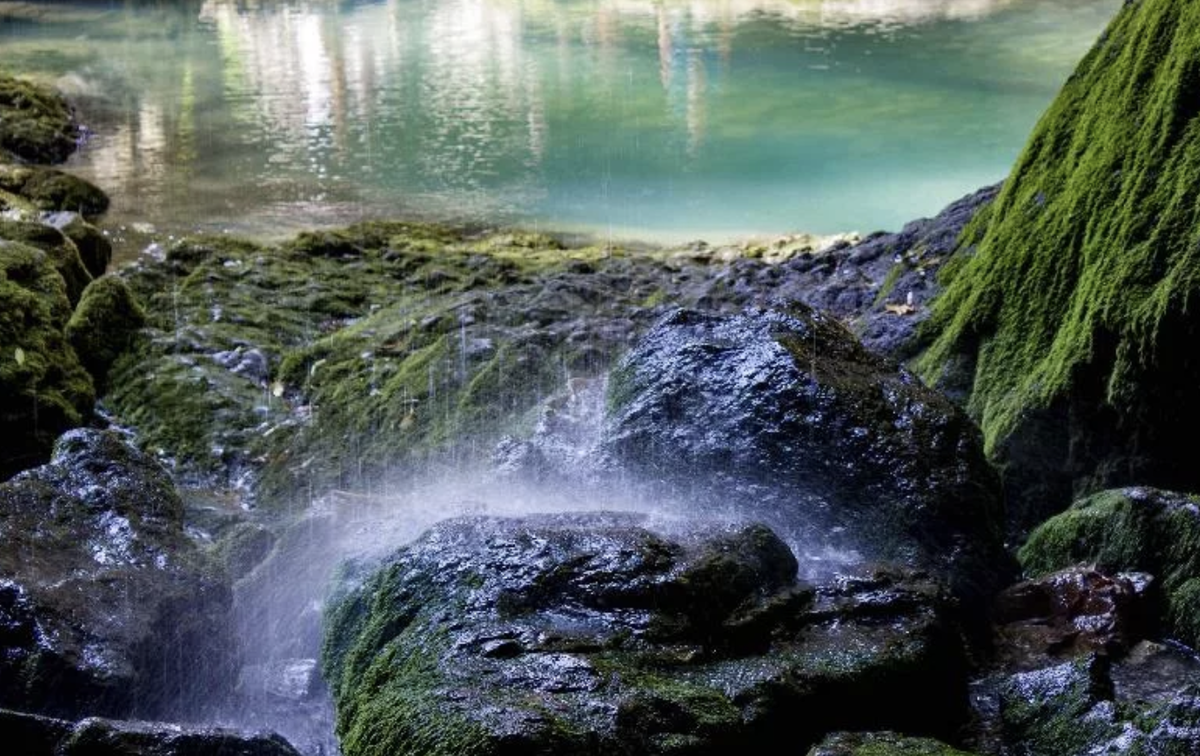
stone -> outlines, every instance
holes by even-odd
[[[86,222],[79,213],[64,211],[48,213],[42,218],[42,222],[57,229],[74,243],[85,266],[94,279],[104,275],[111,260],[113,252],[111,243],[105,235],[94,226]]]
[[[141,328],[146,325],[146,314],[126,283],[121,278],[109,275],[100,277],[89,283],[65,329],[65,335],[82,363],[91,375],[99,393],[103,393],[107,388],[109,371],[120,356],[134,349]]]
[[[25,713],[0,709],[0,730],[6,735],[6,747],[23,756],[299,756],[298,752],[278,735],[269,733],[245,733],[227,729],[184,726],[162,723],[89,718],[73,722]]]
[[[84,289],[92,280],[92,276],[84,265],[77,248],[62,232],[50,226],[41,223],[29,221],[12,221],[0,219],[0,239],[21,243],[44,251],[52,261],[65,283],[67,296],[72,307],[77,305]]]
[[[0,480],[48,460],[55,439],[64,431],[81,425],[92,413],[95,397],[94,383],[65,337],[65,329],[72,310],[63,279],[46,252],[18,243],[0,240],[0,395],[5,398],[0,404]]]
[[[972,756],[970,754],[933,739],[906,736],[891,732],[837,732],[827,737],[809,751],[807,756]]]
[[[51,164],[63,162],[76,148],[79,131],[70,107],[61,95],[31,82],[0,73],[0,155],[7,152],[27,162]]]
[[[666,316],[622,359],[609,378],[604,451],[624,475],[663,483],[662,496],[688,502],[698,513],[717,512],[762,518],[803,549],[855,551],[870,559],[898,559],[937,571],[982,619],[992,596],[1013,572],[1001,542],[1003,516],[997,478],[986,462],[976,427],[962,411],[891,361],[866,350],[837,320],[798,304],[789,310],[753,309],[732,317],[681,309]]]
[[[1195,496],[1145,487],[1132,487],[1101,492],[1079,500],[1068,510],[1048,520],[1033,531],[1017,554],[1027,574],[1039,576],[1080,563],[1089,564],[1106,573],[1143,572],[1156,576],[1161,600],[1160,613],[1147,618],[1150,626],[1193,647],[1200,643],[1200,528],[1200,501]]]
[[[924,575],[882,568],[812,586],[796,582],[796,558],[765,526],[673,521],[633,513],[598,513],[517,518],[469,517],[443,521],[378,565],[347,565],[341,572],[344,583],[327,608],[322,666],[337,705],[339,738],[346,756],[416,752],[427,754],[573,753],[708,754],[785,742],[803,750],[834,729],[903,729],[946,738],[962,723],[966,705],[965,656],[947,593]]]
[[[166,470],[110,431],[76,429],[61,436],[49,464],[21,473],[0,486],[0,580],[0,641],[0,705],[71,719],[89,715],[155,717],[184,714],[200,717],[221,690],[232,688],[235,643],[229,629],[230,586],[183,533],[183,507]]]

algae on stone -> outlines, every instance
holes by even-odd
[[[133,348],[139,330],[146,322],[146,315],[123,279],[110,275],[93,280],[83,292],[81,299],[65,329],[66,336],[84,366],[92,376],[98,391],[102,393],[106,389],[109,370],[120,356]]]
[[[90,415],[95,399],[93,383],[64,334],[71,311],[63,279],[45,252],[19,243],[0,240],[0,394],[5,398],[0,404],[0,479],[46,460],[56,437],[65,430],[78,426]]]
[[[1066,505],[1071,491],[1129,482],[1188,488],[1200,483],[1187,446],[1176,443],[1200,425],[1200,403],[1195,400],[1200,368],[1192,347],[1198,331],[1193,311],[1200,284],[1200,208],[1195,187],[1200,171],[1200,4],[1178,0],[1126,2],[1038,124],[993,207],[964,235],[966,260],[947,273],[948,284],[925,330],[932,343],[916,364],[929,382],[953,382],[954,372],[968,371],[969,409],[983,427],[988,451],[1008,469],[1010,486],[1026,498],[1015,513],[1017,531]]]
[[[61,95],[31,82],[0,73],[0,157],[6,151],[28,162],[53,164],[63,162],[75,150],[78,131],[70,107]]]
[[[1194,496],[1144,488],[1128,488],[1101,492],[1077,502],[1068,510],[1052,518],[1034,530],[1017,555],[1023,566],[1030,575],[1039,576],[1078,563],[1090,563],[1107,572],[1136,571],[1149,572],[1160,581],[1159,590],[1163,599],[1163,630],[1193,647],[1200,643],[1200,501]]]

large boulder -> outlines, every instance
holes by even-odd
[[[110,200],[103,191],[86,180],[60,170],[38,166],[20,166],[0,164],[0,190],[19,196],[40,210],[48,212],[62,211],[76,213],[86,217],[98,216],[107,210]]]
[[[0,158],[6,152],[28,162],[50,164],[63,162],[75,150],[79,133],[70,107],[61,95],[31,82],[0,73]]]
[[[765,749],[782,741],[801,751],[830,731],[841,729],[901,729],[910,733],[949,737],[962,722],[966,701],[964,648],[945,592],[920,575],[889,572],[842,578],[816,588],[796,582],[797,562],[785,544],[765,526],[670,522],[634,514],[595,513],[507,518],[470,517],[444,521],[372,570],[346,568],[342,577],[351,586],[336,596],[327,612],[323,667],[336,701],[340,741],[346,756],[404,753],[443,754],[720,754],[735,748]]]
[[[65,430],[78,426],[91,414],[95,399],[93,382],[66,339],[64,331],[71,314],[71,306],[62,276],[45,252],[22,244],[0,240],[0,394],[5,398],[0,404],[0,480],[48,459],[53,441]]]
[[[609,423],[605,449],[620,470],[666,484],[663,494],[696,502],[699,509],[762,518],[808,552],[855,551],[869,558],[901,559],[945,575],[958,595],[981,608],[1012,573],[1001,540],[999,481],[984,459],[977,429],[962,411],[892,362],[866,350],[837,320],[798,304],[789,310],[751,310],[731,318],[678,309],[652,329],[614,370],[609,383]]]
[[[232,687],[232,642],[227,615],[231,600],[229,585],[183,533],[183,507],[166,472],[156,462],[132,448],[112,432],[79,429],[62,435],[50,464],[19,474],[0,487],[0,617],[0,705],[73,719],[84,715],[163,716],[183,711],[196,717],[217,698],[214,692]]]
[[[1200,472],[1184,439],[1200,424],[1200,363],[1193,348],[1199,328],[1193,304],[1200,291],[1200,205],[1195,200],[1195,177],[1200,174],[1200,112],[1196,107],[1200,76],[1200,4],[1178,0],[1127,1],[1066,84],[1031,136],[997,200],[966,229],[959,262],[942,273],[948,285],[936,303],[925,334],[932,341],[917,365],[924,378],[970,395],[966,406],[982,427],[988,452],[1004,469],[1012,531],[1019,534],[1068,505],[1074,495],[1117,485],[1146,484],[1183,490],[1200,490]]]
[[[1068,510],[1052,518],[1035,529],[1017,555],[1028,574],[1039,576],[1079,563],[1086,563],[1110,574],[1125,571],[1138,571],[1152,574],[1158,579],[1162,605],[1161,624],[1166,633],[1192,646],[1200,645],[1200,508],[1194,496],[1141,487],[1105,491],[1078,501]],[[1161,618],[1152,616],[1151,621],[1157,625]]]
[[[190,727],[161,723],[121,721],[97,718],[89,718],[76,722],[0,709],[0,730],[6,735],[6,747],[23,756],[298,756],[297,751],[277,735],[266,733],[244,733],[225,729]]]

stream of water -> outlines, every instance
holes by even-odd
[[[209,0],[205,2],[0,2],[0,66],[54,82],[73,96],[94,135],[69,166],[114,195],[110,224],[151,224],[170,229],[227,229],[267,236],[376,215],[429,217],[474,223],[514,223],[664,241],[806,231],[819,233],[894,228],[1004,175],[1039,114],[1119,4],[1119,0],[284,0],[275,2]]]

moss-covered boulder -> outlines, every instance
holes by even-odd
[[[61,232],[52,226],[32,221],[15,221],[0,219],[0,240],[16,242],[40,249],[47,254],[64,281],[69,302],[72,307],[77,305],[84,289],[91,282],[93,277],[86,268],[74,243]]]
[[[86,180],[60,170],[36,166],[0,165],[0,190],[16,195],[40,210],[48,212],[60,211],[77,213],[85,217],[98,216],[107,210],[109,203],[107,195],[100,189]]]
[[[61,436],[50,464],[21,473],[0,486],[0,674],[0,706],[71,718],[92,715],[153,717],[184,714],[197,718],[217,702],[215,691],[232,688],[234,644],[229,628],[230,585],[184,534],[182,504],[165,470],[111,432],[77,429]]]
[[[1140,571],[1156,576],[1163,602],[1163,626],[1167,633],[1193,646],[1200,644],[1200,498],[1147,488],[1129,488],[1105,491],[1081,500],[1035,529],[1017,555],[1028,574],[1038,576],[1078,563],[1087,563],[1107,572]]]
[[[52,443],[63,431],[80,425],[91,414],[95,399],[93,382],[64,335],[71,310],[63,278],[45,252],[22,244],[0,240],[0,394],[5,398],[0,404],[0,479],[49,459]]]
[[[297,751],[277,735],[266,733],[244,733],[225,729],[178,726],[173,724],[90,718],[76,722],[0,709],[0,731],[5,732],[7,749],[25,756],[298,756]]]
[[[950,737],[966,712],[965,661],[946,593],[920,575],[887,572],[840,579],[815,588],[795,582],[796,562],[787,546],[765,526],[657,522],[641,515],[598,513],[509,519],[477,517],[445,521],[371,570],[346,570],[351,587],[336,596],[327,612],[323,667],[337,706],[339,738],[346,756],[396,754],[721,754],[737,749],[766,750],[783,741],[802,751],[828,732],[841,729],[902,729],[910,733]]]
[[[838,732],[827,737],[809,751],[807,756],[972,756],[971,754],[934,739],[905,736],[890,732]]]
[[[1021,532],[1068,505],[1074,492],[1132,483],[1200,490],[1200,474],[1187,444],[1180,444],[1200,423],[1200,363],[1193,348],[1199,327],[1193,304],[1200,289],[1200,208],[1194,188],[1200,169],[1200,5],[1182,0],[1127,1],[1038,124],[994,205],[967,230],[961,260],[947,271],[948,284],[928,323],[929,346],[918,369],[931,383],[958,384],[969,392],[968,406],[983,428],[988,451],[1005,469],[1014,529]]]
[[[109,371],[119,357],[133,348],[140,329],[146,324],[146,314],[123,279],[110,275],[95,279],[87,286],[65,330],[66,337],[84,366],[92,376],[98,391],[103,393],[107,388]]]
[[[659,322],[618,365],[609,380],[609,420],[604,447],[619,469],[647,480],[667,482],[660,495],[694,502],[698,511],[750,511],[814,554],[852,550],[872,558],[903,559],[934,570],[949,580],[956,593],[982,610],[1011,573],[1002,541],[999,483],[984,459],[978,431],[965,413],[892,362],[866,350],[839,321],[798,304],[789,310],[751,310],[736,316],[719,316],[680,309]]]
[[[93,278],[97,278],[105,273],[112,258],[113,250],[108,238],[97,228],[84,220],[79,213],[63,211],[50,213],[43,218],[42,222],[59,230],[75,244],[84,265]]]
[[[22,160],[34,163],[51,164],[63,162],[75,150],[79,133],[70,107],[61,95],[31,82],[0,73],[0,158],[6,152]]]

